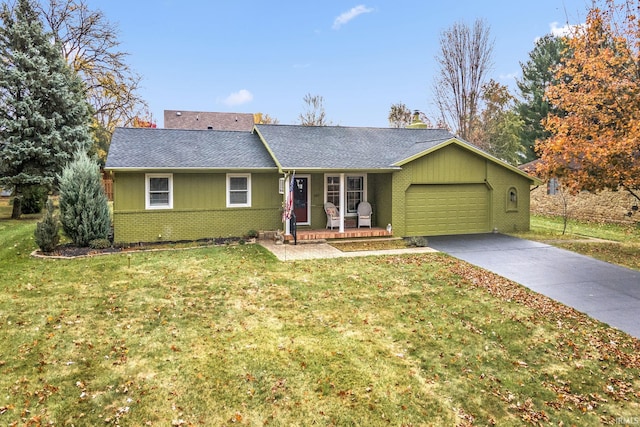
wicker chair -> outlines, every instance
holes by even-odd
[[[359,203],[357,208],[358,222],[358,228],[365,226],[372,227],[371,221],[372,213],[372,208],[370,203],[364,201]]]
[[[326,228],[329,228],[333,230],[334,227],[340,227],[340,216],[338,208],[331,202],[324,203],[324,209],[327,216],[327,223]]]

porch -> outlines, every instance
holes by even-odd
[[[384,237],[391,237],[394,233],[386,231],[386,228],[373,227],[371,228],[345,228],[345,231],[341,233],[338,229],[297,229],[297,241],[303,241],[325,240],[334,239],[354,239],[361,238]],[[286,241],[293,242],[293,235],[285,235],[284,237]]]

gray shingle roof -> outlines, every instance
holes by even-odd
[[[358,128],[354,127],[313,127],[290,125],[255,125],[258,131],[284,170],[322,169],[336,169],[351,170],[392,169],[397,168],[396,164],[402,161],[452,139],[454,135],[445,130],[433,129]]]
[[[105,169],[123,169],[154,170],[162,169],[277,170],[280,166],[284,171],[295,170],[360,170],[364,171],[400,169],[404,162],[455,139],[457,144],[468,145],[446,130],[435,129],[406,129],[339,127],[308,127],[296,125],[256,125],[254,132],[208,130],[157,129],[141,128],[117,128],[113,135]],[[486,154],[495,161],[524,175],[521,171]],[[469,146],[471,150],[482,153],[479,149]]]
[[[249,169],[276,168],[275,163],[257,136],[249,132],[226,131],[132,128],[117,128],[113,134],[105,169],[144,169],[163,168],[184,169],[188,168],[201,169]]]

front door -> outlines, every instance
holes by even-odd
[[[296,218],[296,222],[299,224],[309,224],[309,176],[295,176],[294,189],[294,211]]]

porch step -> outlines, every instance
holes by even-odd
[[[392,233],[387,232],[386,229],[380,228],[347,228],[343,234],[336,230],[325,229],[317,230],[297,230],[297,239],[298,243],[309,240],[313,241],[335,239],[352,239],[375,238],[387,238],[392,237]],[[284,238],[288,241],[293,240],[293,236],[288,235]]]
[[[388,241],[395,241],[404,239],[401,237],[394,237],[390,235],[391,236],[383,237],[365,237],[353,239],[339,239],[341,243],[352,243],[365,242]]]
[[[312,244],[325,243],[328,241],[325,239],[300,239],[300,235],[299,237],[298,235],[297,244]],[[288,236],[286,237],[291,237],[290,239],[288,238],[286,239],[286,243],[293,244],[294,241],[292,236]]]

